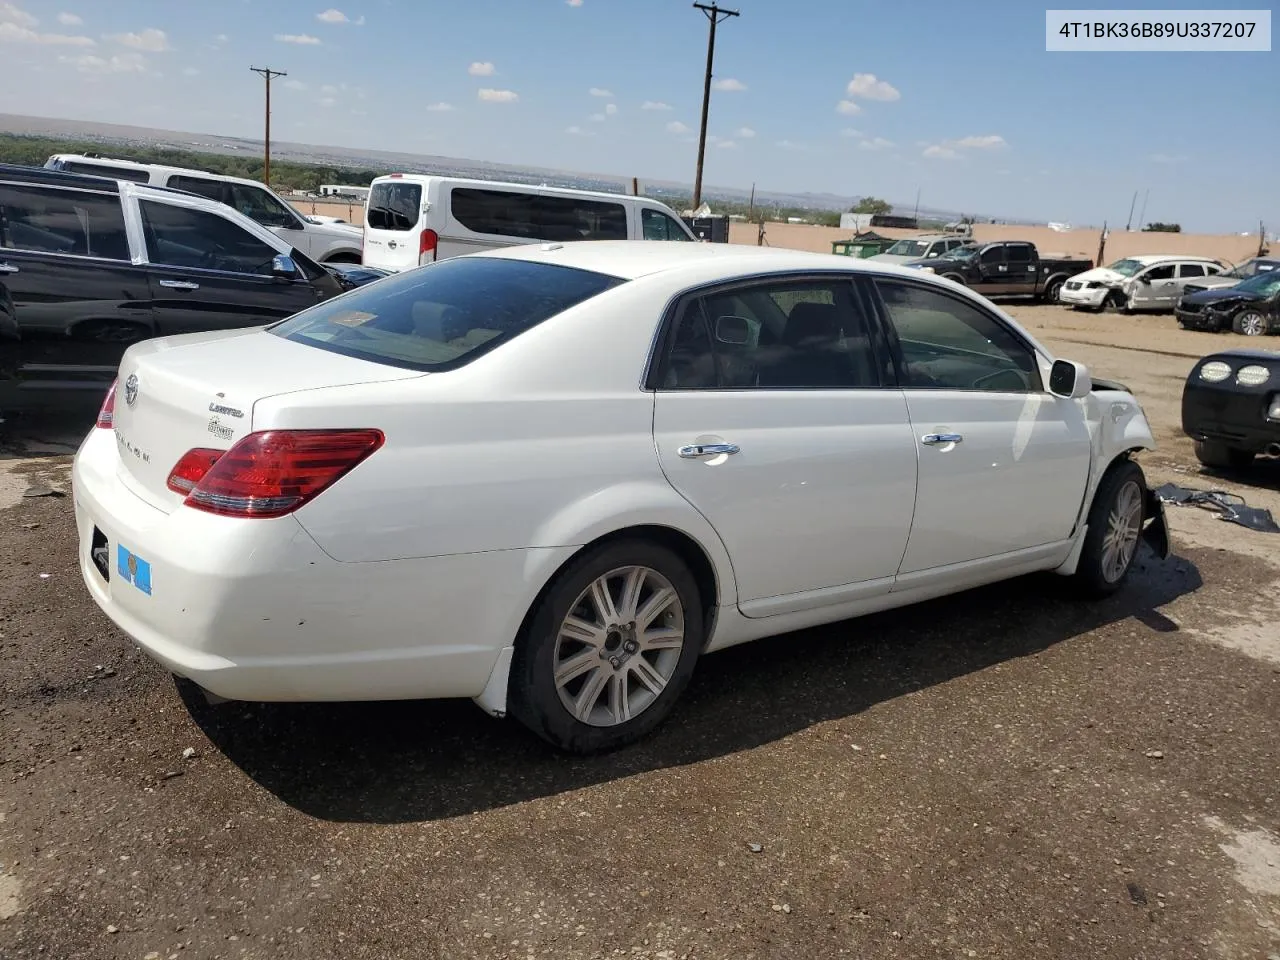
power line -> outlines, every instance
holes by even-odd
[[[705,150],[713,67],[716,30],[717,24],[731,17],[741,16],[739,12],[718,7],[714,1],[711,5],[695,2],[693,6],[703,12],[709,22],[709,36],[702,108],[696,173],[692,205],[695,212],[701,204],[701,199]]]
[[[250,67],[251,72],[259,73],[265,79],[265,126],[264,149],[264,172],[263,179],[265,184],[270,188],[270,156],[271,92],[271,82],[274,78],[287,76],[286,72],[274,71],[269,68],[262,68]]]

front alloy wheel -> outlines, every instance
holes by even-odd
[[[1256,310],[1244,310],[1235,317],[1233,324],[1235,332],[1248,336],[1260,336],[1268,333],[1268,323],[1262,313]]]
[[[675,587],[661,573],[643,565],[615,569],[598,577],[580,595],[561,624],[556,643],[555,682],[561,703],[578,721],[592,726],[607,727],[623,724],[650,708],[664,691],[679,664],[685,637],[685,612]]]
[[[1107,520],[1107,526],[1102,545],[1101,574],[1108,583],[1117,583],[1125,576],[1132,562],[1140,535],[1143,516],[1142,491],[1137,481],[1130,479],[1123,484],[1117,494]]]
[[[1101,479],[1089,509],[1086,532],[1074,578],[1076,586],[1083,595],[1094,598],[1106,597],[1116,592],[1128,578],[1136,556],[1145,517],[1146,482],[1140,467],[1131,460],[1121,459],[1113,464]]]

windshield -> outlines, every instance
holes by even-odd
[[[1274,270],[1264,273],[1260,273],[1235,285],[1234,290],[1257,294],[1268,298],[1280,292],[1280,272]]]
[[[962,260],[967,259],[971,259],[977,256],[981,248],[975,245],[969,245],[958,247],[943,254],[941,258]]]
[[[1109,265],[1107,269],[1118,273],[1126,277],[1132,276],[1142,269],[1147,265],[1140,261],[1132,259],[1122,259]]]
[[[1229,271],[1225,272],[1223,276],[1239,278],[1243,279],[1274,271],[1280,266],[1280,262],[1254,258],[1236,265]]]
[[[931,243],[914,239],[904,239],[895,243],[884,252],[889,255],[916,257],[925,257]]]
[[[489,257],[455,258],[401,273],[299,313],[269,329],[277,336],[353,357],[424,372],[456,368],[544,321],[623,282],[618,278],[568,267]]]

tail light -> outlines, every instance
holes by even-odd
[[[419,263],[422,263],[427,254],[431,254],[431,261],[435,262],[437,258],[438,234],[433,229],[427,229],[422,231],[420,238]]]
[[[380,430],[366,429],[358,430],[272,430],[249,434],[225,452],[198,448],[185,454],[168,477],[168,488],[186,495],[185,505],[219,515],[249,518],[279,517],[292,512],[321,493],[382,446],[386,439]]]
[[[99,411],[96,423],[96,428],[112,429],[114,422],[114,411],[118,380],[115,380],[110,387]]]

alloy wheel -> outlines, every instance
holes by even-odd
[[[1123,577],[1133,559],[1141,531],[1142,515],[1142,492],[1137,482],[1132,480],[1125,483],[1118,491],[1112,508],[1109,514],[1107,530],[1103,539],[1101,555],[1102,575],[1110,583],[1116,583]]]

